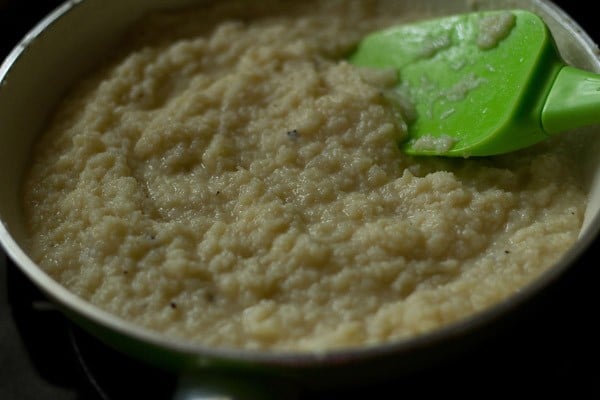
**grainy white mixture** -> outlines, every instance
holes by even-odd
[[[504,12],[495,15],[484,17],[479,24],[479,34],[477,44],[482,50],[490,49],[497,46],[499,42],[503,40],[512,30],[516,23],[516,16],[510,12]]]
[[[376,344],[423,333],[473,314],[509,296],[554,263],[577,238],[586,202],[574,161],[560,138],[516,154],[486,159],[458,159],[410,158],[399,151],[395,142],[404,135],[401,112],[389,104],[381,90],[395,84],[395,74],[359,71],[342,60],[362,34],[402,19],[393,1],[330,1],[220,3],[201,10],[154,16],[138,27],[118,59],[70,92],[36,147],[31,170],[24,187],[24,204],[31,233],[31,255],[49,274],[79,296],[127,320],[174,337],[203,344],[238,348],[307,351]]]

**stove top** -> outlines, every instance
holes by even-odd
[[[600,369],[598,362],[600,330],[594,323],[598,303],[596,282],[600,282],[597,258],[600,252],[600,238],[591,249],[551,292],[541,300],[514,329],[502,332],[459,358],[450,360],[412,375],[400,377],[371,386],[325,392],[303,391],[298,397],[308,399],[343,398],[372,398],[383,394],[404,395],[417,392],[421,395],[476,395],[481,391],[514,395],[529,392],[537,395],[580,392],[587,398],[600,398]],[[177,384],[177,377],[165,371],[155,369],[105,346],[63,317],[12,263],[0,252],[0,399],[14,400],[115,400],[136,398],[171,399]],[[55,0],[0,0],[0,60],[4,57],[24,34],[40,19],[62,2]],[[598,42],[600,41],[600,29],[589,12],[579,3],[563,1],[555,1],[580,23]]]

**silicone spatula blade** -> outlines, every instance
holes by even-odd
[[[407,139],[399,145],[407,154],[463,157],[496,155],[525,148],[567,130],[600,123],[600,75],[568,66],[560,56],[550,30],[541,17],[530,11],[517,9],[473,12],[404,24],[367,35],[349,58],[350,63],[361,67],[398,69],[399,83],[395,89],[412,103],[416,117],[409,122]]]

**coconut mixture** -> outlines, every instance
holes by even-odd
[[[405,20],[398,1],[292,1],[261,2],[220,1],[206,8],[153,15],[136,25],[115,60],[74,88],[61,104],[35,148],[32,167],[24,185],[24,205],[31,235],[30,252],[35,261],[56,280],[86,300],[131,322],[177,339],[213,346],[280,351],[322,351],[335,348],[372,345],[422,334],[477,313],[511,295],[556,262],[577,238],[586,203],[574,157],[560,137],[516,154],[484,159],[412,158],[400,152],[396,143],[405,136],[407,110],[390,102],[386,92],[399,83],[395,73],[357,69],[343,59],[366,32]]]

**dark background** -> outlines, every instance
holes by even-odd
[[[368,397],[380,388],[391,391],[394,398],[415,391],[425,394],[489,397],[496,393],[518,397],[527,393],[538,396],[553,395],[567,395],[571,398],[600,398],[600,367],[598,363],[600,330],[596,325],[600,312],[599,265],[600,237],[591,248],[555,287],[538,301],[511,330],[498,332],[496,337],[457,360],[452,360],[415,375],[356,391],[327,394],[332,397]],[[72,329],[54,312],[46,310],[44,300],[12,264],[0,262],[0,400],[53,399],[57,400],[108,399],[126,398],[131,396],[152,398],[169,397],[166,393],[171,386],[171,377],[162,375],[135,363],[122,362],[117,354],[106,362],[129,368],[126,372],[114,365],[109,368],[117,374],[130,374],[130,380],[118,381],[122,390],[98,389],[99,382],[90,382],[90,369],[78,360],[81,351],[72,347]],[[0,61],[9,52],[28,30],[61,2],[54,0],[0,0]],[[556,0],[557,4],[573,17],[596,42],[600,42],[600,24],[590,8],[591,2]],[[162,383],[158,389],[147,392],[139,388],[151,382],[154,378]],[[322,398],[315,394],[311,398]]]

